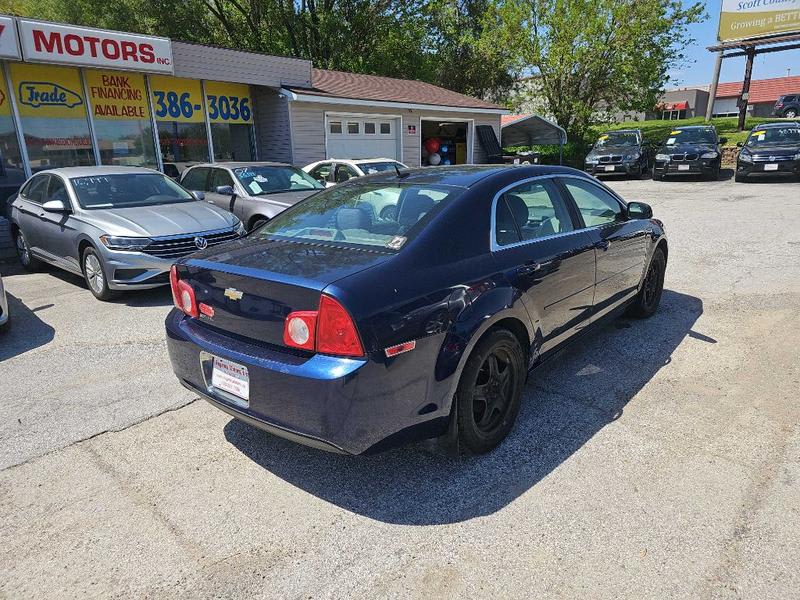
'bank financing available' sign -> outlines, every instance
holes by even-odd
[[[171,45],[170,39],[102,30],[19,19],[19,33],[23,56],[25,61],[51,63],[165,73],[173,73]]]
[[[720,41],[744,40],[778,34],[800,32],[800,0],[723,0],[718,37]]]

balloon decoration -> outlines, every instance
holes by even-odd
[[[450,159],[445,159],[442,164],[447,165],[451,165],[451,163]]]
[[[438,152],[440,148],[440,139],[433,137],[435,138],[430,138],[426,140],[424,144],[425,148],[429,153],[429,154],[433,154]]]
[[[448,146],[444,145],[443,144],[440,148],[440,152],[445,155],[448,151]]]
[[[428,156],[428,160],[429,164],[435,166],[440,164],[441,160],[441,156],[437,153],[433,152]],[[438,141],[437,143],[437,149],[438,147]]]

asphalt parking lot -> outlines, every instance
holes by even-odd
[[[1,265],[14,323],[0,349],[0,597],[136,596],[339,597],[790,598],[800,591],[800,404],[800,183],[735,184],[728,172],[724,181],[610,181],[626,199],[648,201],[666,225],[671,251],[661,310],[650,321],[619,320],[531,375],[517,427],[501,448],[484,457],[452,457],[433,452],[422,444],[368,457],[340,457],[282,441],[233,420],[178,386],[169,366],[162,326],[171,302],[168,289],[131,295],[109,304],[98,303],[77,278],[51,270],[28,275],[12,265]]]

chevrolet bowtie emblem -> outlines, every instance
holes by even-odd
[[[224,293],[224,296],[232,300],[239,301],[243,296],[243,292],[240,291],[234,288],[227,288]]]

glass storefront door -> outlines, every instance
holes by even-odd
[[[6,84],[4,72],[0,66],[0,216],[4,216],[6,212],[6,201],[10,195],[16,192],[19,187],[26,179],[23,162],[18,141],[17,133],[10,104],[11,100]]]
[[[204,113],[201,81],[165,76],[152,76],[149,78],[155,118],[157,125],[161,156],[166,169],[168,165],[175,166],[179,172],[191,164],[209,161],[209,145]]]
[[[224,161],[228,160],[245,161],[253,160],[253,108],[249,86],[241,84],[205,81],[206,104],[212,137],[215,161]]]

